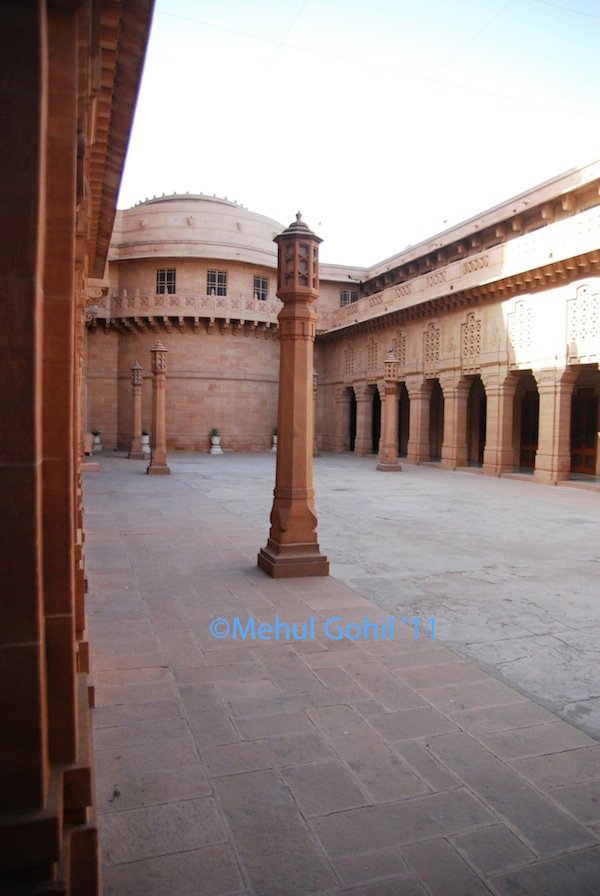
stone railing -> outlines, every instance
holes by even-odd
[[[263,301],[257,299],[250,295],[230,296],[221,296],[201,294],[143,294],[137,289],[133,294],[124,289],[121,293],[102,294],[97,290],[88,299],[87,314],[88,322],[101,321],[127,322],[132,321],[175,321],[189,319],[193,321],[206,320],[210,322],[235,322],[242,324],[277,326],[277,317],[282,305],[279,299],[273,298]]]
[[[336,330],[386,314],[456,293],[519,275],[551,263],[564,273],[564,268],[570,270],[568,260],[590,253],[597,253],[600,248],[600,207],[596,206],[583,212],[522,236],[423,274],[337,309],[328,314],[327,330]]]

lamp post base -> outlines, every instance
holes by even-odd
[[[272,578],[287,578],[329,576],[329,564],[326,557],[320,553],[318,544],[304,544],[278,545],[269,539],[268,545],[259,552],[256,564],[268,575]]]

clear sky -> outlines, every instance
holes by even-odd
[[[217,194],[288,225],[300,208],[307,223],[324,239],[319,256],[325,261],[361,265],[372,264],[566,170],[600,159],[600,0],[157,0],[145,70],[118,207],[126,207],[156,194],[179,192]]]

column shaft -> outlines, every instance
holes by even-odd
[[[49,65],[47,165],[53,176],[47,180],[46,200],[48,217],[52,222],[46,233],[44,286],[43,465],[44,574],[48,692],[49,753],[51,761],[69,762],[76,758],[77,736],[75,628],[75,517],[73,436],[74,418],[73,386],[74,368],[76,190],[77,155],[77,29],[74,12],[52,9],[48,18],[48,47],[50,59],[61,59],[61,65]]]
[[[468,460],[467,429],[467,408],[469,389],[469,382],[460,374],[440,378],[440,383],[444,397],[444,431],[441,456],[441,465],[448,469],[455,469],[466,465]]]
[[[349,449],[350,445],[349,438],[350,409],[350,390],[346,387],[336,387],[334,403],[334,431],[333,450],[340,453]]]
[[[554,483],[570,478],[571,462],[570,432],[571,410],[571,400],[577,373],[571,370],[544,370],[534,372],[539,394],[539,432],[534,474],[535,478],[541,481]]]
[[[380,451],[377,469],[386,472],[397,471],[401,470],[401,466],[398,462],[398,382],[386,380],[384,386],[384,398],[382,410],[382,437],[380,441]]]
[[[278,408],[278,447],[276,459],[276,476],[268,542],[260,552],[257,561],[260,568],[273,578],[329,575],[329,563],[320,552],[316,532],[317,520],[314,507],[313,466],[314,401],[313,396],[313,352],[316,329],[316,316],[313,305],[318,293],[317,238],[302,221],[298,213],[297,221],[278,237],[278,295],[284,303],[279,315],[280,337],[280,358]]]
[[[432,381],[420,377],[416,378],[410,378],[405,381],[410,401],[410,416],[409,437],[407,449],[407,462],[412,463],[420,463],[429,461],[430,455],[429,423],[430,419],[430,405],[432,385]]]
[[[483,472],[486,474],[499,476],[503,473],[512,472],[514,464],[513,451],[513,438],[514,398],[518,381],[516,377],[504,371],[484,372],[482,374],[482,380],[486,394],[487,405],[486,418],[486,437],[484,453]]]
[[[363,456],[372,454],[372,402],[373,400],[371,387],[363,383],[354,387],[356,399],[356,424],[355,453],[359,456]]]
[[[46,41],[45,3],[12,4],[3,4],[2,25],[2,127],[0,131],[3,189],[3,211],[0,221],[0,355],[4,360],[2,397],[4,426],[0,447],[0,560],[4,601],[0,637],[0,813],[35,810],[45,805],[48,778],[42,566],[42,490],[41,471],[43,271],[45,234],[45,174],[47,101],[47,71],[44,61]]]

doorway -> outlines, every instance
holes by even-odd
[[[443,392],[439,380],[435,380],[432,388],[430,400],[430,423],[429,427],[430,447],[430,461],[441,461],[441,456],[443,439],[444,419],[444,401]]]
[[[537,388],[525,390],[521,398],[520,417],[520,441],[519,464],[520,468],[533,470],[535,466],[535,461],[538,445],[539,419],[539,394]]]
[[[468,465],[479,466],[483,465],[486,434],[487,402],[485,390],[480,376],[475,376],[472,381],[469,392],[467,406],[467,433]]]
[[[357,424],[357,404],[354,389],[349,390],[350,394],[349,401],[349,450],[354,453],[355,447]]]
[[[379,390],[377,387],[373,387],[372,410],[372,425],[371,429],[372,443],[372,454],[378,454],[381,431],[381,400]]]
[[[595,393],[593,388],[581,388],[576,391],[572,398],[571,423],[571,472],[594,476],[596,475],[596,467],[598,432],[598,397]]]
[[[408,451],[408,444],[410,432],[410,400],[406,386],[404,382],[399,384],[399,389],[398,426],[398,455],[401,457],[407,457]]]

